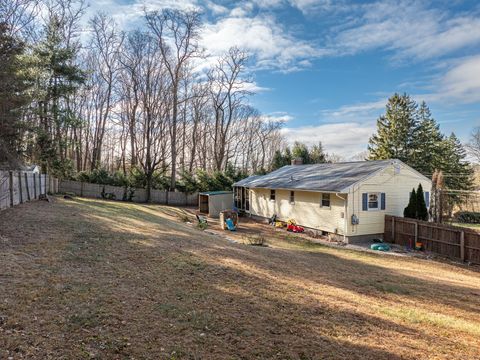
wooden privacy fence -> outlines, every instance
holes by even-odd
[[[58,191],[58,180],[46,174],[41,174],[28,171],[0,171],[0,210],[33,200],[38,199],[40,195],[46,194],[49,192],[54,193]]]
[[[480,232],[471,229],[405,218],[387,215],[385,217],[385,229],[384,240],[388,242],[398,244],[404,246],[415,246],[415,242],[421,242],[426,250],[438,254],[468,262],[480,264]]]
[[[102,193],[114,194],[116,200],[122,200],[128,196],[129,187],[128,189],[124,187],[98,184],[67,180],[61,180],[59,186],[59,191],[63,193],[72,193],[78,196],[96,198],[102,198]],[[176,192],[151,189],[151,202],[154,203],[181,206],[198,206],[198,193],[188,194],[181,192]],[[140,203],[146,202],[146,190],[142,188],[133,188],[133,194],[132,201]]]

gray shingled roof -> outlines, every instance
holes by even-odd
[[[254,180],[259,178],[263,176],[261,175],[252,175],[235,183],[234,186],[242,186],[240,187],[246,186],[243,184],[247,184]]]
[[[234,184],[234,186],[239,186],[253,188],[284,189],[337,192],[341,192],[350,186],[375,172],[384,168],[398,160],[380,160],[376,161],[367,161],[336,163],[317,164],[309,165],[293,165],[285,166],[264,176],[251,176]]]

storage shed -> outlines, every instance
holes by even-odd
[[[199,212],[203,214],[207,214],[209,217],[218,218],[221,211],[225,210],[232,209],[233,205],[233,192],[227,191],[214,191],[210,192],[205,192],[199,193]]]

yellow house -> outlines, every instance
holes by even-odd
[[[264,176],[252,176],[234,184],[234,202],[237,209],[255,217],[269,218],[275,215],[281,220],[295,219],[297,223],[305,227],[331,236],[347,242],[363,241],[384,236],[384,214],[402,216],[409,200],[410,192],[421,184],[425,193],[425,199],[428,207],[430,198],[431,180],[397,159],[391,160],[367,161],[306,165],[293,165],[285,166]]]

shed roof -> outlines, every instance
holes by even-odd
[[[400,160],[391,160],[363,161],[352,162],[332,163],[305,165],[291,165],[285,166],[264,176],[250,177],[234,184],[234,186],[240,186],[254,188],[284,189],[335,192],[342,192],[352,185],[360,181],[374,173],[387,167],[395,163],[402,164]]]
[[[218,195],[229,194],[233,194],[233,192],[231,191],[210,191],[208,192],[202,192],[198,194],[202,195],[206,195],[211,196]]]

